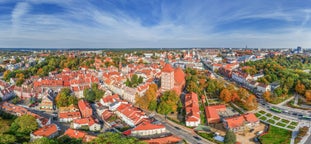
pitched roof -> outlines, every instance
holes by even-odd
[[[172,135],[172,136],[163,137],[150,139],[148,140],[143,140],[146,142],[150,144],[164,144],[173,143],[177,143],[181,141],[182,139],[176,136]]]
[[[95,119],[92,117],[87,117],[89,118],[85,118],[77,119],[73,120],[73,123],[76,123],[81,125],[86,124],[90,126],[91,126],[96,123]]]
[[[252,113],[246,113],[248,114],[244,114],[242,115],[229,118],[226,118],[225,120],[227,123],[229,128],[234,128],[243,126],[243,123],[253,123],[259,121],[257,117]]]
[[[82,111],[87,109],[91,109],[91,107],[87,101],[86,103],[86,101],[82,99],[78,101],[78,106],[81,112]]]
[[[174,78],[176,83],[184,83],[185,81],[185,74],[181,68],[179,67],[175,69],[174,74]]]
[[[200,120],[200,112],[199,108],[198,97],[196,93],[192,92],[187,94],[186,94],[185,98],[186,116],[186,121],[196,121]]]
[[[69,137],[79,139],[79,138],[83,139],[87,133],[82,131],[76,130],[74,130],[70,128],[66,130],[64,134],[64,135],[68,135]]]
[[[162,70],[162,72],[168,72],[169,73],[174,71],[174,70],[170,64],[166,63]]]
[[[219,110],[225,110],[226,108],[226,106],[224,105],[212,105],[214,106],[209,106],[205,107],[205,110],[207,119],[216,119],[220,118],[219,114],[218,113]]]
[[[252,113],[248,113],[243,115],[246,121],[251,122],[257,122],[258,120],[258,118]]]
[[[81,116],[80,112],[65,112],[57,114],[59,115],[59,118],[81,118]]]
[[[40,128],[32,133],[34,134],[32,135],[39,136],[48,137],[57,132],[58,132],[58,128],[57,128],[56,124],[49,124],[51,125],[47,125],[41,128]]]
[[[242,116],[238,116],[234,117],[228,118],[225,119],[227,123],[229,128],[234,128],[242,126],[245,121],[244,117]]]
[[[165,126],[161,124],[153,124],[147,121],[145,122],[143,122],[136,127],[132,129],[132,131],[136,131],[147,130],[152,130],[165,128]]]

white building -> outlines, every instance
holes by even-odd
[[[75,129],[80,129],[84,127],[88,127],[90,131],[99,131],[101,129],[101,125],[97,122],[93,119],[95,118],[89,117],[88,118],[84,118],[78,119],[73,120],[72,124],[71,125],[72,128]]]
[[[257,90],[263,93],[267,91],[271,91],[271,86],[270,85],[266,85],[262,83],[259,83],[257,86]]]
[[[157,135],[165,133],[167,133],[165,126],[161,124],[157,125],[158,124],[152,124],[149,122],[144,122],[140,124],[136,127],[131,130],[131,136],[138,137],[146,136]]]

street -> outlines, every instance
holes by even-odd
[[[164,125],[165,125],[167,130],[171,132],[173,134],[180,137],[188,142],[192,144],[206,143],[207,144],[213,144],[213,142],[211,142],[203,138],[196,134],[194,133],[196,132],[187,130],[181,126],[163,118],[164,117],[158,114],[156,114],[155,113],[154,118],[159,121]],[[194,136],[196,136],[201,138],[201,140],[199,140],[193,137]]]

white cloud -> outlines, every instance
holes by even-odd
[[[29,1],[17,3],[12,12],[10,20],[12,24],[11,28],[5,24],[0,24],[0,47],[243,47],[247,44],[250,47],[292,47],[298,45],[307,46],[311,46],[310,38],[311,40],[311,30],[307,28],[310,17],[311,10],[305,9],[286,11],[279,9],[269,9],[265,10],[255,9],[251,7],[243,7],[225,4],[221,7],[217,4],[211,5],[207,2],[198,3],[193,5],[187,1],[180,5],[171,6],[162,4],[159,11],[152,13],[160,16],[159,21],[156,25],[148,26],[142,25],[142,20],[136,17],[130,16],[124,11],[120,10],[116,10],[112,13],[92,4],[87,1],[60,1],[50,0],[46,1],[36,0],[27,0]],[[300,22],[302,25],[295,25],[281,29],[281,27],[269,32],[263,32],[256,30],[245,30],[220,32],[213,30],[220,24],[233,22],[237,20],[250,19],[274,19],[281,20],[285,22]],[[51,3],[56,4],[64,8],[66,12],[59,14],[34,14],[30,13],[31,8],[41,3]]]

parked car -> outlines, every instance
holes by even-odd
[[[201,138],[197,136],[192,136],[197,140],[201,140]]]

